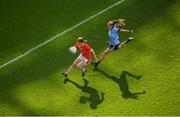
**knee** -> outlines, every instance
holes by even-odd
[[[103,54],[106,55],[110,52],[105,51]]]
[[[121,46],[120,44],[118,48],[122,48],[122,44]]]
[[[121,43],[123,44],[120,44],[119,48],[123,48],[125,45],[125,43]]]
[[[82,66],[79,64],[75,66],[78,68],[80,68]]]
[[[78,68],[82,68],[83,64],[82,66],[82,63],[80,63],[75,66]]]
[[[77,65],[75,64],[71,65],[74,67],[77,67]]]

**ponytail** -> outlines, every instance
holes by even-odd
[[[111,21],[113,22],[113,26],[118,26],[116,27],[123,26],[125,25],[125,19],[119,19]]]

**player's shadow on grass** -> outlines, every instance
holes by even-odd
[[[82,90],[82,92],[88,93],[89,95],[89,97],[83,96],[80,97],[79,102],[82,104],[86,104],[84,103],[90,102],[90,108],[92,109],[96,109],[98,105],[102,103],[104,99],[104,93],[101,92],[101,96],[99,96],[99,94],[97,90],[95,88],[91,87],[88,86],[89,81],[87,81],[87,80],[83,78],[84,84],[84,86],[82,86],[71,80],[66,78],[64,81],[64,85],[65,84],[68,82],[72,83],[74,85],[78,88]]]
[[[116,76],[111,76],[105,72],[99,69],[96,69],[94,70],[99,72],[108,78],[112,80],[118,84],[120,89],[122,93],[122,97],[128,99],[126,98],[138,99],[138,98],[140,94],[144,94],[146,93],[145,91],[133,93],[129,90],[129,88],[127,80],[127,75],[132,77],[133,78],[137,79],[138,81],[141,77],[142,76],[137,76],[130,73],[126,71],[123,71],[120,76],[120,78],[114,77]]]

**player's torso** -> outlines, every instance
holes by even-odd
[[[116,28],[114,28],[108,31],[110,32],[108,32],[110,44],[114,45],[119,44],[119,29],[115,27]]]
[[[91,47],[86,43],[83,44],[83,45],[79,47],[80,50],[82,55],[89,59],[91,58],[90,49]]]
[[[81,46],[79,46],[79,50],[80,48],[81,52],[83,51],[87,51],[88,53],[89,49],[87,49],[91,47],[86,43],[85,43]]]

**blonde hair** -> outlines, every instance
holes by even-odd
[[[78,37],[77,42],[80,43],[87,43],[87,40],[84,40],[84,37]]]
[[[125,21],[127,20],[124,19],[118,19],[118,23],[119,21],[118,26],[124,26],[125,25]]]
[[[118,27],[119,26],[124,26],[125,24],[125,19],[119,19],[117,20],[113,20],[108,22],[109,25],[110,23],[110,25]]]

